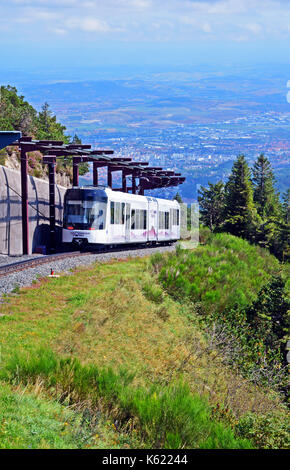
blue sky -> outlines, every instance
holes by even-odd
[[[33,67],[69,65],[82,66],[107,66],[133,64],[161,65],[165,66],[193,63],[228,63],[239,60],[252,62],[281,60],[287,63],[290,37],[290,1],[284,0],[96,0],[0,0],[0,39],[1,67],[21,66],[24,70]]]

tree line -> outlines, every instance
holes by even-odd
[[[229,177],[225,184],[221,180],[215,184],[209,183],[208,187],[200,187],[198,199],[200,207],[200,216],[202,224],[209,227],[212,232],[227,232],[245,239],[268,249],[282,261],[288,260],[290,256],[289,242],[290,224],[290,188],[285,192],[280,201],[280,196],[275,187],[275,178],[269,160],[262,153],[256,160],[251,169],[243,155],[238,156],[234,163]]]
[[[46,101],[39,112],[30,104],[25,99],[23,95],[19,95],[16,88],[9,85],[0,87],[0,130],[4,131],[15,130],[21,131],[23,135],[31,136],[35,139],[44,140],[56,140],[63,141],[65,145],[70,143],[77,144],[81,144],[81,139],[75,134],[73,138],[66,134],[66,127],[57,121],[56,117],[51,110],[49,105]],[[72,158],[68,157],[65,161],[59,160],[57,166],[57,171],[61,171],[67,168],[72,168]],[[89,169],[88,163],[83,163],[79,165],[80,174],[85,174]]]

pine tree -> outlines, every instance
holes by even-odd
[[[71,144],[80,144],[78,145],[82,144],[82,140],[79,138],[77,134],[75,134],[71,142]]]
[[[209,227],[211,231],[218,230],[221,226],[223,222],[224,208],[224,185],[222,181],[215,184],[209,183],[209,188],[202,187],[198,192],[199,194],[198,199],[200,207],[200,217],[203,224]]]
[[[246,310],[246,316],[249,323],[253,328],[254,332],[263,341],[269,353],[270,352],[275,350],[283,352],[285,358],[285,346],[287,335],[289,331],[289,312],[290,304],[286,294],[285,281],[280,274],[272,277],[268,283],[259,292],[256,300]]]
[[[228,231],[233,234],[254,241],[257,227],[260,224],[258,215],[254,205],[253,196],[253,188],[252,186],[250,170],[244,156],[239,155],[233,165],[232,172],[225,187],[225,215],[224,230]]]
[[[44,103],[41,111],[38,116],[38,121],[37,138],[44,140],[58,140],[62,141],[66,144],[69,143],[70,137],[65,134],[66,127],[62,125],[56,121],[56,116],[54,116],[50,108],[48,103]]]
[[[278,234],[276,244],[273,251],[284,263],[290,260],[290,188],[284,194],[282,200],[283,200],[282,207],[282,215],[281,220],[277,222]]]
[[[282,199],[283,203],[282,204],[282,213],[283,221],[286,223],[284,224],[289,224],[290,222],[290,189],[286,189],[288,190],[283,194]]]
[[[174,200],[175,200],[180,204],[184,203],[183,202],[183,201],[179,193],[180,192],[177,192],[173,199]]]
[[[275,180],[269,160],[262,153],[257,159],[255,163],[252,171],[253,175],[252,182],[253,182],[254,194],[253,193],[254,200],[258,213],[264,220],[271,217],[278,217],[280,210],[279,195],[275,192],[274,183],[275,185]]]
[[[80,176],[84,175],[89,172],[90,166],[88,162],[81,162],[83,163],[79,163],[79,174]],[[71,144],[77,145],[81,145],[82,143],[81,137],[80,139],[77,134],[75,134],[71,142]]]

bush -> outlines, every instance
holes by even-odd
[[[159,270],[159,280],[163,288],[177,301],[198,304],[199,319],[204,326],[205,333],[214,324],[226,327],[226,336],[232,346],[235,337],[235,349],[240,351],[239,356],[231,346],[228,350],[225,362],[236,365],[252,382],[268,385],[285,390],[286,373],[282,365],[284,355],[285,362],[285,342],[288,324],[287,313],[289,305],[286,295],[287,287],[280,273],[281,267],[277,259],[264,249],[251,245],[246,240],[227,234],[211,234],[210,243],[195,250],[180,250],[175,254],[164,256],[154,267]]]
[[[163,290],[157,285],[151,283],[147,283],[143,285],[143,293],[144,295],[148,300],[158,304],[162,303],[164,298]]]
[[[236,427],[236,431],[239,436],[244,438],[251,439],[257,448],[273,449],[283,449],[281,448],[290,449],[290,432],[289,421],[282,419],[284,418],[270,411],[267,415],[257,415],[253,413],[249,413],[241,418]]]
[[[42,349],[27,358],[16,356],[12,358],[4,372],[4,378],[24,382],[35,381],[40,376],[47,386],[59,391],[62,401],[68,396],[69,404],[77,401],[89,399],[96,408],[101,402],[103,407],[124,425],[130,420],[135,423],[148,446],[156,448],[250,448],[251,444],[249,440],[241,438],[236,439],[231,429],[223,424],[211,420],[211,409],[205,400],[196,395],[192,395],[188,386],[181,382],[173,383],[168,386],[152,385],[149,389],[132,387],[133,375],[122,369],[117,373],[110,369],[98,369],[95,365],[83,366],[75,359],[59,359],[50,351]]]
[[[208,245],[200,246],[194,250],[181,250],[176,256],[172,254],[152,259],[151,262],[155,271],[159,273],[159,279],[165,290],[177,300],[183,300],[187,299],[197,302],[202,302],[208,313],[221,312],[236,305],[240,308],[245,307],[255,299],[259,290],[269,278],[271,274],[276,274],[279,270],[279,262],[266,251],[251,245],[246,241],[228,234],[215,234]]]

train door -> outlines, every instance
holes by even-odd
[[[131,225],[130,218],[131,208],[131,204],[127,203],[126,202],[125,217],[125,239],[127,242],[130,241],[130,233]]]
[[[148,240],[151,241],[157,241],[158,237],[158,203],[156,199],[152,198],[148,198]]]

